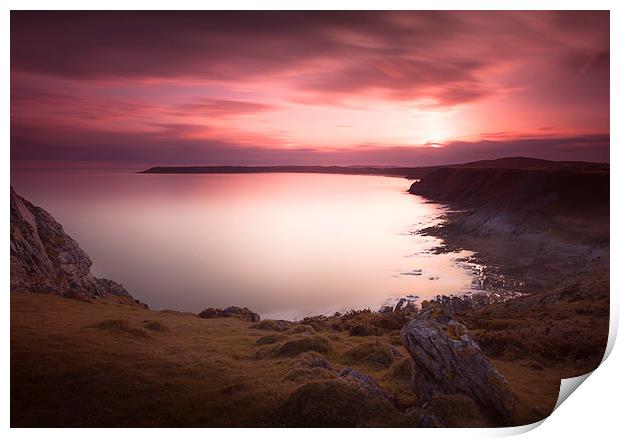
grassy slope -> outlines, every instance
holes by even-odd
[[[251,328],[252,323],[235,318],[205,320],[193,314],[168,311],[149,311],[134,306],[102,300],[90,303],[48,295],[11,293],[11,426],[260,426],[279,425],[278,412],[293,391],[309,381],[323,378],[320,374],[296,372],[296,357],[272,357],[257,359],[255,355],[263,347],[255,345],[258,339],[273,332]],[[409,386],[408,370],[403,359],[395,359],[391,366],[380,361],[361,362],[347,351],[375,342],[393,345],[406,355],[395,330],[380,336],[357,337],[327,328],[318,334],[329,341],[330,350],[323,355],[339,370],[349,364],[362,372],[371,374],[383,388],[397,395],[399,410],[381,417],[370,425],[407,425],[406,409],[415,403],[415,396]],[[548,413],[556,402],[560,376],[570,375],[572,371],[561,367],[545,368],[532,366],[531,361],[498,356],[491,360],[505,375],[520,399],[514,424],[523,424],[535,421]],[[457,405],[454,412],[440,412],[451,426],[479,424],[476,419],[462,413]],[[291,334],[289,329],[282,341],[305,338],[305,334]],[[437,410],[449,409],[449,404],[443,403]]]

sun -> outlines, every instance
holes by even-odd
[[[429,140],[424,143],[424,145],[429,147],[436,148],[442,148],[444,147],[444,143],[441,141],[433,140]]]

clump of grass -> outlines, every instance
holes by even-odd
[[[307,317],[302,319],[301,324],[309,326],[313,328],[316,332],[320,332],[329,328],[328,322],[327,324],[328,317],[322,315],[317,316]]]
[[[379,369],[388,368],[394,363],[394,356],[390,348],[384,344],[376,342],[370,342],[355,347],[347,351],[343,356],[344,360],[349,363],[356,364],[361,364],[374,369]]]
[[[277,346],[275,345],[268,345],[256,351],[254,357],[257,359],[264,359],[269,357],[276,356],[275,355],[277,351]]]
[[[310,382],[297,389],[282,406],[279,412],[280,423],[285,426],[292,427],[315,427],[319,424],[323,427],[351,427],[377,424],[379,421],[383,424],[396,424],[400,419],[401,415],[393,406],[384,399],[377,397],[372,397],[358,388],[338,380],[331,380]]]
[[[403,385],[403,386],[412,384],[411,383],[412,376],[410,360],[409,358],[404,358],[394,363],[389,369],[386,373],[385,378],[390,381],[396,383]]]
[[[316,334],[316,330],[310,325],[300,325],[293,328],[288,332],[291,334],[305,334],[303,333],[312,334]]]
[[[336,377],[336,373],[327,369],[318,367],[313,368],[293,368],[284,376],[283,380],[295,382],[307,381],[312,380],[324,380],[334,378]]]
[[[109,320],[105,320],[98,323],[93,327],[100,329],[108,331],[112,333],[127,335],[138,338],[143,338],[148,336],[147,332],[141,328],[132,327],[127,320],[115,319],[111,319]]]
[[[159,321],[145,320],[143,323],[143,327],[147,329],[148,330],[157,332],[162,333],[168,333],[169,331],[168,327],[166,325]]]
[[[259,346],[266,345],[274,344],[278,342],[280,342],[286,339],[287,338],[285,335],[277,333],[278,334],[271,334],[264,336],[263,336],[257,340],[255,344]]]
[[[298,381],[323,380],[337,377],[337,373],[333,366],[319,353],[313,351],[311,352],[302,353],[295,357],[292,367],[286,375],[285,375],[283,380],[298,382]]]
[[[389,336],[389,338],[390,344],[398,346],[402,346],[403,344],[402,339],[399,332],[396,333]]]
[[[372,325],[359,323],[353,326],[349,330],[349,336],[361,336],[363,337],[368,336],[381,336],[382,332],[379,328]]]
[[[275,354],[276,356],[285,357],[293,357],[305,352],[312,351],[323,353],[330,351],[331,347],[328,340],[320,336],[309,336],[304,338],[294,339],[284,343],[278,348]]]
[[[250,327],[262,330],[275,331],[285,331],[289,329],[292,324],[291,322],[283,320],[271,320],[267,319],[259,322]]]
[[[476,403],[470,398],[462,394],[443,395],[441,394],[433,396],[429,401],[427,409],[431,414],[441,418],[445,422],[448,427],[485,427],[485,422]]]

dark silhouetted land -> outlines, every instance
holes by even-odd
[[[609,168],[608,163],[594,163],[575,161],[553,161],[523,157],[508,157],[495,160],[476,161],[462,164],[455,164],[436,166],[414,167],[347,166],[299,166],[295,165],[279,166],[167,166],[153,167],[141,172],[147,174],[233,174],[256,173],[309,173],[332,174],[379,175],[405,177],[411,179],[421,178],[440,168],[508,169],[535,170],[604,170]]]

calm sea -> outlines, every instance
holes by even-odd
[[[438,295],[470,291],[472,278],[468,267],[458,260],[468,253],[433,254],[430,250],[441,243],[436,238],[418,235],[416,231],[438,222],[444,207],[407,193],[410,181],[391,177],[305,174],[169,175],[138,174],[126,172],[50,172],[12,171],[12,184],[19,194],[50,212],[93,259],[93,274],[119,281],[136,297],[155,309],[173,309],[196,312],[211,306],[244,305],[266,317],[289,318],[369,307],[374,309],[399,297],[410,295],[426,298]]]

